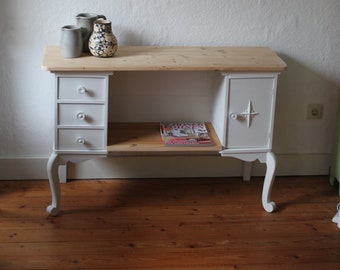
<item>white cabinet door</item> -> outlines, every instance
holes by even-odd
[[[260,149],[267,150],[271,149],[274,112],[275,106],[276,86],[277,74],[251,74],[238,76],[235,74],[226,77],[227,81],[226,88],[227,86],[226,111],[226,126],[225,147],[228,149]]]

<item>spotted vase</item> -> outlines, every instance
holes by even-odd
[[[113,33],[112,32],[111,21],[109,20],[96,20],[94,23],[93,27],[93,31],[90,37],[89,42],[89,49],[92,55],[99,57],[105,58],[109,57],[113,57],[116,52],[118,47],[117,40]]]

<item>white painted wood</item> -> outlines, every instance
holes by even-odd
[[[113,72],[92,73],[72,72],[59,73],[55,73],[56,86],[55,91],[56,95],[55,110],[55,129],[54,150],[60,153],[64,151],[68,153],[76,153],[80,151],[86,152],[89,151],[98,151],[105,152],[107,143],[108,107],[108,99],[109,77]]]
[[[101,100],[99,101],[104,101],[106,98],[106,82],[104,76],[97,76],[89,74],[85,76],[82,74],[76,73],[70,74],[64,73],[60,73],[57,77],[57,94],[57,98],[63,100],[76,100],[89,101],[91,102]]]
[[[60,165],[58,169],[58,171],[59,179],[60,183],[66,183],[67,181],[67,166],[66,164],[64,165]]]
[[[262,194],[262,204],[264,209],[268,212],[272,212],[276,209],[276,205],[270,198],[272,189],[274,182],[275,173],[276,165],[276,160],[275,156],[272,152],[268,152],[265,159],[260,159],[260,162],[265,163],[266,163],[267,169],[264,181],[263,189]]]
[[[95,104],[91,104],[71,103],[73,104],[65,103],[60,103],[56,106],[58,106],[58,125],[61,126],[105,126],[105,119],[106,109],[104,105]]]
[[[59,167],[61,161],[57,153],[52,153],[48,161],[47,168],[47,170],[50,186],[52,198],[52,204],[48,206],[46,210],[51,216],[55,216],[59,214],[61,203],[61,193],[59,179],[58,171]]]
[[[225,145],[226,149],[239,149],[246,148],[271,149],[272,143],[272,137],[273,123],[275,104],[275,98],[277,74],[230,74],[226,75],[228,98],[226,113],[225,117],[227,118],[228,124]]]
[[[215,82],[213,90],[212,109],[212,118],[211,120],[214,127],[216,133],[222,145],[225,145],[226,138],[227,124],[227,118],[225,117],[227,108],[228,100],[227,81],[223,75],[219,73],[215,76]]]
[[[95,150],[105,150],[106,148],[105,133],[104,129],[97,129],[67,128],[69,129],[63,128],[58,128],[56,145],[58,150],[68,150],[73,151],[71,150],[77,151],[82,150],[86,151]]]

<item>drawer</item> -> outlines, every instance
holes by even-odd
[[[106,138],[104,130],[95,129],[82,130],[84,129],[58,129],[57,134],[57,144],[56,146],[57,150],[106,150]]]
[[[58,106],[58,125],[89,126],[93,125],[98,126],[105,126],[105,106],[96,104],[67,104],[59,103]]]
[[[105,91],[106,87],[106,81],[105,77],[58,77],[57,83],[58,83],[57,91],[58,91],[57,95],[58,99],[74,100],[93,101],[102,101],[106,99]]]

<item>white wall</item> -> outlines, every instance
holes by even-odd
[[[80,0],[76,1],[58,0],[6,0],[0,2],[0,179],[31,178],[46,178],[45,169],[46,161],[52,149],[53,119],[53,76],[40,68],[45,46],[59,44],[61,26],[75,23],[75,15],[81,12],[92,12],[105,15],[112,20],[113,30],[118,39],[120,45],[240,46],[268,46],[278,53],[288,65],[288,70],[279,77],[274,139],[274,151],[278,154],[280,162],[278,172],[282,174],[310,174],[327,173],[332,147],[332,136],[336,120],[337,99],[340,82],[340,0],[334,0],[140,0]],[[306,108],[308,103],[324,103],[324,116],[322,120],[306,120]],[[72,177],[88,177],[87,166],[72,169]],[[218,175],[228,174],[227,169],[221,169],[222,164],[213,161],[210,170],[219,171]],[[118,172],[121,160],[111,160]],[[135,160],[131,160],[126,163],[132,166],[127,171],[133,170]],[[124,169],[118,176],[126,176]],[[152,176],[152,165],[145,165],[149,168]],[[191,175],[183,169],[182,175]]]

